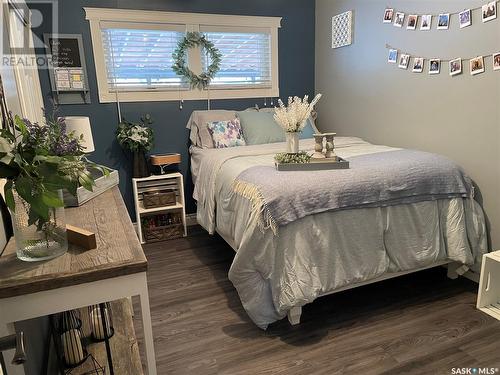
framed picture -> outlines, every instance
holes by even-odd
[[[495,53],[497,54],[493,54],[493,70],[497,71],[500,70],[500,53]]]
[[[483,56],[479,56],[470,60],[470,71],[471,75],[476,75],[484,72],[485,70],[484,61]]]
[[[384,14],[383,23],[392,23],[393,18],[394,14],[394,9],[391,9],[389,8],[385,10]]]
[[[492,1],[482,6],[482,20],[483,22],[487,22],[497,18],[497,3],[496,1]]]
[[[450,14],[448,13],[446,14],[439,14],[438,19],[438,24],[437,29],[440,30],[445,30],[449,29],[450,19]]]
[[[450,72],[450,76],[454,76],[458,75],[462,73],[462,60],[461,58],[457,58],[457,59],[452,60],[449,62]]]
[[[411,70],[415,73],[421,73],[423,72],[424,64],[424,58],[420,58],[420,57],[414,59],[413,70]]]
[[[464,28],[470,26],[471,26],[472,22],[471,12],[470,8],[459,13],[459,16],[460,28]]]
[[[415,30],[417,26],[418,19],[418,15],[410,15],[409,14],[408,19],[407,29],[411,30]]]
[[[431,29],[432,21],[432,15],[422,15],[421,20],[421,25],[420,30],[426,31]]]
[[[398,50],[392,49],[390,49],[389,52],[388,62],[391,63],[395,63],[397,62],[398,54]]]
[[[400,12],[396,12],[394,22],[394,26],[397,27],[402,28],[404,23],[405,17],[405,13]]]
[[[432,75],[438,74],[440,73],[440,69],[441,63],[440,59],[430,59],[429,62],[429,74]]]
[[[353,20],[353,11],[348,11],[332,17],[332,48],[336,49],[342,47],[351,45],[353,40],[353,26],[352,28]]]
[[[406,54],[401,54],[399,60],[399,62],[398,67],[402,69],[408,69],[410,59],[410,55]]]

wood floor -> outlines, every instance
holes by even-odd
[[[158,372],[159,375],[174,374],[393,374],[452,374],[452,368],[475,367],[500,368],[500,323],[475,309],[477,285],[467,279],[447,280],[445,268],[438,268],[321,298],[304,307],[301,326],[291,327],[286,319],[271,325],[267,331],[259,330],[246,315],[236,292],[227,276],[234,253],[219,237],[211,237],[196,228],[187,238],[144,246],[149,263],[148,278]],[[135,319],[136,330],[141,341],[140,316],[136,313]]]

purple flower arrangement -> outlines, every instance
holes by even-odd
[[[5,193],[6,203],[10,210],[15,212],[14,190],[29,206],[29,220],[41,227],[49,218],[50,209],[65,206],[59,196],[58,191],[64,188],[75,196],[77,188],[81,186],[91,191],[95,183],[88,168],[97,169],[105,175],[110,174],[108,169],[90,162],[83,157],[82,139],[67,131],[64,118],[49,118],[45,124],[33,123],[29,120],[16,116],[14,120],[10,119],[8,127],[0,130],[0,178],[6,178]]]

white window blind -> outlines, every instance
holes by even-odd
[[[215,89],[242,88],[253,88],[258,87],[267,88],[272,86],[271,34],[263,32],[224,32],[205,31],[208,40],[212,41],[222,54],[221,68],[212,82],[211,87]],[[204,69],[210,64],[209,56],[203,56],[202,61]]]
[[[179,31],[147,29],[149,30],[123,28],[101,28],[108,85],[113,90],[137,90],[160,89],[166,90],[179,88],[182,80],[172,70],[173,61],[172,54],[178,43],[185,34]]]
[[[100,102],[120,102],[178,100],[225,99],[271,97],[279,97],[279,76],[278,33],[281,23],[281,17],[209,14],[97,8],[84,8],[90,26],[99,97]],[[204,33],[220,51],[222,55],[220,70],[210,84],[210,90],[201,90],[190,86],[186,79],[178,76],[172,70],[173,61],[172,54],[188,30]],[[188,50],[187,65],[195,74],[200,74],[210,63],[209,58],[196,48]]]

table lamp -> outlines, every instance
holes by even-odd
[[[84,153],[91,153],[95,150],[90,122],[89,117],[81,116],[69,116],[65,118],[65,122],[67,129],[67,133],[74,132],[74,135],[78,138],[83,135],[83,140],[81,143],[84,148]]]

